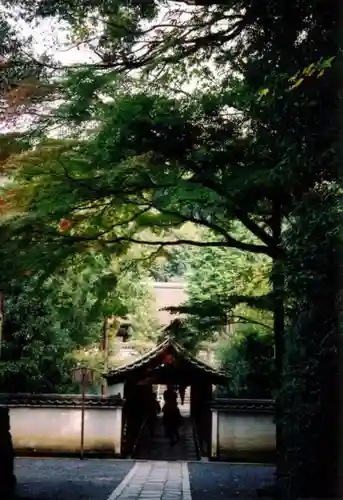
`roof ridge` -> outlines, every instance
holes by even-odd
[[[141,356],[128,364],[120,366],[108,371],[104,376],[109,379],[112,376],[119,375],[124,372],[132,370],[151,360],[155,356],[156,356],[167,347],[171,346],[180,354],[191,363],[195,365],[199,368],[214,375],[227,377],[228,376],[224,372],[213,367],[199,359],[183,347],[178,341],[173,334],[168,333],[163,341],[158,344],[158,345]]]
[[[223,371],[213,367],[204,361],[200,359],[189,351],[187,350],[174,338],[175,339],[172,339],[174,345],[181,349],[183,353],[185,353],[188,359],[195,362],[199,365],[201,365],[209,369],[214,372],[221,374],[222,374],[226,373]]]
[[[123,369],[129,369],[134,366],[138,363],[144,362],[145,360],[150,358],[153,355],[157,353],[169,343],[171,339],[170,339],[168,335],[164,340],[151,349],[144,353],[136,359],[128,363],[109,370],[106,375],[119,371]]]

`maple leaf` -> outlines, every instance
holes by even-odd
[[[72,221],[62,218],[59,223],[59,227],[62,232],[67,231],[72,225]]]

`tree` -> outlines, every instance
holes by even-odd
[[[0,114],[9,129],[14,129],[17,124],[21,127],[40,122],[43,116],[39,113],[41,100],[51,98],[56,91],[56,85],[49,81],[50,74],[46,65],[50,59],[45,56],[39,61],[34,59],[34,52],[32,44],[32,38],[27,36],[18,28],[18,12],[13,11],[13,5],[8,6],[3,1],[0,7],[0,62],[1,74],[0,87],[1,91],[0,106]],[[23,139],[23,134],[13,130],[17,133],[7,135],[12,146],[14,136]],[[1,161],[2,165],[6,156],[2,147]],[[1,138],[6,137],[8,131],[2,131]],[[12,147],[9,153],[13,152]]]
[[[62,241],[66,243],[83,245],[98,241],[112,248],[134,242],[158,246],[159,239],[138,239],[135,235],[146,227],[155,228],[156,234],[189,221],[211,229],[218,235],[217,241],[207,243],[191,240],[196,246],[233,246],[253,252],[278,255],[278,250],[274,246],[272,237],[245,213],[241,213],[233,197],[242,197],[242,190],[238,185],[239,179],[225,167],[229,159],[228,153],[231,149],[232,159],[244,158],[244,148],[249,139],[236,137],[232,124],[219,118],[207,130],[206,119],[206,103],[201,98],[194,102],[172,100],[156,96],[138,96],[126,96],[116,101],[115,108],[110,104],[100,131],[94,139],[82,144],[70,145],[69,151],[56,151],[53,157],[38,159],[37,154],[22,158],[22,168],[16,181],[28,191],[28,210],[35,208],[35,233],[48,235],[47,242]],[[233,216],[239,216],[255,235],[259,235],[264,244],[239,242],[230,235],[230,221]],[[170,139],[170,134],[182,135],[185,148],[181,162],[177,157],[182,151],[175,153],[175,145]],[[216,179],[206,178],[205,168],[212,160],[217,159],[218,170]],[[205,157],[199,157],[198,148],[205,148],[208,137],[215,141],[213,148]],[[230,195],[223,193],[219,185],[219,179],[227,181],[231,178],[233,185]],[[61,232],[57,224],[63,218],[73,221],[73,227]],[[193,120],[196,114],[203,114],[204,124],[194,125]],[[217,151],[225,133],[227,137],[226,151]],[[162,172],[160,168],[161,162],[170,162],[173,167]],[[91,161],[99,165],[97,174],[86,166]],[[48,211],[45,202],[48,197],[53,209]],[[120,230],[120,225],[129,229],[129,233]],[[179,244],[183,241],[174,239],[170,244]],[[63,204],[58,200],[63,189]],[[165,124],[167,107],[169,124]],[[217,105],[221,108],[228,104],[223,102]],[[102,163],[112,168],[101,168]],[[119,134],[112,136],[115,129]],[[38,193],[44,191],[44,198]],[[222,156],[223,165],[219,165]],[[114,183],[119,187],[110,187]],[[155,117],[149,118],[150,112]]]
[[[71,371],[77,362],[85,362],[100,371],[104,368],[100,346],[102,335],[102,326],[105,317],[119,317],[127,314],[131,317],[134,338],[157,336],[153,314],[149,316],[149,293],[141,279],[145,276],[139,270],[118,274],[118,270],[99,254],[91,254],[85,259],[74,260],[73,265],[65,266],[64,273],[58,271],[52,275],[42,284],[37,276],[28,276],[10,283],[5,298],[4,344],[1,368],[5,391],[14,392],[68,392],[72,387]],[[112,343],[115,344],[119,322],[115,321]]]
[[[187,253],[189,252],[189,246],[181,245],[178,247],[173,247],[169,249],[166,249],[164,254],[157,257],[150,269],[150,275],[155,281],[164,282],[180,280],[184,280],[186,274],[189,266]]]
[[[223,392],[219,390],[219,395],[225,395],[230,397],[253,398],[272,398],[275,388],[275,373],[273,335],[266,331],[255,325],[240,325],[231,339],[222,341],[218,349],[217,356],[219,360],[220,366],[229,376],[229,381]]]
[[[306,496],[309,490],[318,498],[333,497],[340,494],[342,482],[338,482],[341,474],[340,465],[341,442],[337,431],[340,427],[341,411],[339,395],[340,391],[339,387],[340,360],[338,355],[341,336],[341,327],[339,322],[341,302],[341,291],[338,279],[341,262],[340,250],[341,212],[341,195],[334,184],[323,183],[306,196],[299,205],[294,215],[296,220],[284,237],[288,250],[288,257],[286,263],[286,291],[291,301],[288,334],[288,344],[282,388],[285,408],[283,422],[288,446],[283,471],[288,489],[287,494],[293,497],[295,489],[298,494]],[[332,481],[330,491],[327,482],[328,476]]]
[[[313,226],[301,217],[297,209],[306,200],[311,199],[319,187],[337,179],[336,144],[334,139],[338,126],[334,113],[338,98],[335,92],[336,69],[319,79],[313,75],[299,87],[281,97],[280,87],[284,84],[277,81],[275,87],[280,99],[272,99],[269,105],[260,109],[261,122],[266,130],[275,131],[275,138],[281,138],[281,148],[271,148],[275,155],[281,154],[289,174],[288,186],[293,186],[293,208],[288,218],[290,227],[295,229],[300,224],[303,233],[297,232],[292,244],[299,244],[317,231],[322,235],[316,242],[310,237],[312,244],[303,247],[302,262],[295,274],[287,267],[275,269],[276,276],[292,281],[308,260],[313,262],[319,240],[331,240],[329,227],[325,238],[319,218]],[[288,415],[287,425],[283,419],[285,442],[280,450],[285,463],[279,462],[279,485],[283,487],[282,497],[320,497],[333,498],[341,495],[337,486],[336,464],[332,453],[325,454],[318,444],[322,440],[334,451],[336,446],[332,434],[319,429],[318,419],[324,418],[331,422],[331,430],[336,423],[332,416],[337,399],[333,397],[330,404],[313,414],[310,433],[306,434],[298,426],[300,400],[307,410],[304,414],[314,409],[312,395],[309,390],[306,395],[298,366],[303,363],[308,385],[316,385],[315,380],[324,382],[323,373],[320,369],[311,371],[309,367],[312,363],[313,356],[325,364],[325,355],[322,359],[318,342],[316,355],[303,356],[304,350],[309,353],[312,335],[303,322],[299,321],[304,330],[296,332],[305,340],[302,349],[293,350],[294,326],[292,322],[286,332],[286,347],[284,355],[285,371],[282,383],[283,390],[280,396],[283,412],[277,417],[282,419],[282,413]],[[297,62],[303,67],[321,51],[324,58],[337,52],[335,37],[335,21],[333,16],[324,16],[322,2],[317,2],[311,6],[316,9],[313,13],[311,28],[302,42],[295,45],[296,34],[289,31],[285,36],[286,17],[282,17],[283,27],[276,21],[273,30],[273,44],[262,61],[250,61],[250,84],[262,87],[263,78],[261,70],[262,63],[277,66],[280,72],[288,73],[293,63],[291,59],[297,52]],[[313,312],[319,307],[311,300],[304,304],[306,285],[300,278],[303,288],[296,296],[286,288],[292,305],[288,312],[289,317],[301,319],[306,307]],[[306,439],[310,448],[310,434],[321,437],[311,449],[310,455],[320,457],[315,466],[307,452]],[[324,464],[330,463],[331,479],[324,479],[322,472]],[[334,311],[326,309],[326,321],[331,324]],[[285,427],[298,431],[293,434],[294,442]],[[293,412],[288,411],[290,398],[294,403]],[[290,248],[283,242],[288,261]],[[333,377],[329,386],[335,387],[334,376],[331,370]],[[321,334],[325,338],[325,330],[321,329]],[[317,118],[311,120],[313,112]],[[320,278],[317,284],[321,289]],[[327,272],[324,265],[322,272]],[[296,448],[298,455],[293,454]],[[292,302],[295,298],[297,305]]]
[[[287,157],[291,141],[286,143],[283,151],[275,152],[275,158],[268,150],[272,145],[261,124],[254,134],[241,135],[242,119],[234,123],[218,112],[234,102],[232,90],[224,94],[212,96],[209,103],[207,95],[189,99],[174,99],[140,94],[118,97],[114,105],[109,102],[107,111],[103,116],[103,126],[94,139],[72,148],[64,156],[61,167],[61,157],[49,162],[48,173],[41,164],[31,174],[27,167],[23,171],[29,180],[34,175],[44,186],[44,191],[39,184],[29,200],[29,209],[35,208],[34,227],[30,217],[23,221],[27,230],[10,241],[23,246],[28,230],[41,241],[65,254],[95,244],[106,245],[110,251],[124,251],[130,243],[160,246],[189,243],[199,246],[233,247],[257,253],[265,253],[277,260],[282,258],[284,250],[280,247],[281,227],[280,201],[282,201],[282,216],[289,214],[293,197],[300,194],[296,192],[297,178],[287,184],[286,179],[294,174],[286,169],[280,169],[279,161]],[[189,240],[141,239],[139,234],[143,228],[152,227],[161,235],[165,229],[189,221],[212,229],[218,238],[210,243]],[[232,219],[239,219],[262,243],[251,244],[234,238],[231,229]],[[280,298],[278,303],[277,348],[279,364],[283,357],[283,317],[280,324]],[[73,227],[61,234],[55,229],[61,217],[74,221]],[[53,202],[54,212],[47,213],[45,202],[38,193],[44,193]],[[96,172],[88,168],[89,164],[98,165]],[[161,165],[171,165],[161,172]],[[230,192],[222,187],[230,184]],[[63,206],[57,201],[63,197],[64,201]],[[288,139],[293,140],[293,129]],[[174,143],[170,137],[179,138]],[[241,85],[240,100],[244,89]],[[257,113],[252,105],[251,113]],[[280,191],[276,198],[276,186]]]
[[[19,228],[13,237],[13,221],[8,227],[10,245],[23,246],[35,234],[40,247],[37,261],[42,262],[42,249],[51,264],[53,254],[60,259],[91,246],[111,252],[125,252],[131,243],[157,247],[159,251],[168,245],[190,244],[200,247],[234,247],[256,253],[264,253],[277,259],[282,253],[271,233],[269,218],[273,208],[272,200],[261,198],[260,192],[265,192],[263,168],[257,181],[256,167],[245,151],[249,144],[254,140],[252,135],[241,133],[242,119],[227,118],[224,113],[228,104],[233,102],[232,92],[228,91],[180,99],[166,97],[156,94],[118,94],[114,105],[111,101],[105,106],[99,132],[87,141],[71,142],[69,151],[59,146],[50,154],[37,160],[37,154],[29,154],[24,158],[16,181],[27,194],[27,215],[17,221],[25,231]],[[195,238],[181,238],[176,235],[166,240],[165,233],[175,227],[182,227],[187,221],[210,230],[217,236],[208,242]],[[232,222],[236,217],[255,237],[249,241],[232,232]],[[59,224],[60,219],[71,222],[61,232]],[[243,190],[240,162],[245,165],[244,174],[245,182]],[[106,168],[89,169],[87,164],[106,165]],[[229,181],[231,186],[230,192],[226,192],[221,186]],[[244,196],[250,199],[242,211],[241,206]],[[150,229],[149,239],[142,237],[146,229]],[[171,166],[161,171],[161,163]],[[177,144],[172,142],[170,137],[178,137]],[[216,165],[216,169],[209,170],[210,165]],[[34,253],[38,247],[31,247]],[[43,152],[46,145],[42,143]]]
[[[250,254],[234,249],[204,247],[193,250],[187,275],[188,281],[189,306],[201,307],[202,302],[208,310],[212,301],[215,309],[222,310],[221,318],[226,317],[225,326],[231,323],[254,321],[254,316],[257,322],[260,313],[262,323],[263,312],[258,313],[255,309],[249,307],[255,300],[261,303],[265,300],[264,314],[266,330],[271,328],[272,318],[265,310],[272,309],[272,302],[270,298],[270,288],[269,279],[271,264],[270,258],[262,254]],[[248,240],[246,233],[238,224],[235,232],[238,238]],[[211,235],[204,236],[204,240],[211,241]]]
[[[249,254],[235,249],[206,246],[204,247],[188,247],[187,252],[183,249],[183,262],[187,269],[184,277],[187,284],[188,301],[180,306],[168,308],[171,312],[180,312],[187,315],[183,323],[189,327],[188,335],[192,337],[194,349],[202,340],[219,339],[232,336],[236,325],[242,323],[258,325],[266,332],[272,333],[272,297],[269,283],[271,264],[269,257],[259,254]],[[236,224],[234,233],[236,238],[249,242],[249,238],[240,225]],[[202,242],[209,242],[214,238],[208,231],[202,231]]]
[[[185,58],[197,61],[202,57],[208,58],[213,50],[217,50],[223,58],[226,54],[221,45],[225,47],[245,30],[249,29],[256,19],[252,15],[253,8],[244,13],[245,2],[233,1],[228,5],[213,4],[216,8],[212,10],[207,3],[197,2],[190,6],[187,1],[168,5],[163,2],[120,2],[104,4],[100,2],[80,2],[77,7],[67,2],[52,2],[48,5],[42,1],[26,1],[21,5],[24,18],[29,20],[54,16],[68,23],[73,33],[72,43],[81,43],[91,48],[99,60],[91,66],[101,69],[110,69],[121,70],[145,67],[153,68],[159,64],[164,65],[177,62]]]
[[[5,392],[64,392],[70,383],[70,371],[73,365],[72,361],[66,357],[72,348],[72,343],[67,331],[60,327],[51,303],[44,301],[41,297],[33,296],[28,285],[22,285],[12,292],[11,296],[7,296],[5,302],[4,341],[1,365],[2,386]]]

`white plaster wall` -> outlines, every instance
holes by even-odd
[[[118,394],[120,394],[121,398],[125,397],[124,396],[124,383],[119,383],[115,384],[111,384],[113,385],[108,384],[108,386],[107,390],[108,396],[114,396]]]
[[[238,414],[229,414],[219,411],[218,416],[218,447],[221,455],[229,455],[233,452],[274,452],[276,445],[276,428],[273,419],[273,415],[257,414],[255,415],[242,413]]]
[[[80,451],[81,429],[81,409],[75,408],[49,408],[33,407],[29,408],[11,407],[10,412],[10,425],[14,449],[23,451],[48,452],[76,453]],[[107,452],[118,456],[121,451],[121,428],[122,408],[85,408],[84,451],[102,453]]]

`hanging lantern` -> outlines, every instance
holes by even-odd
[[[175,363],[175,359],[173,355],[169,353],[166,353],[163,358],[163,364],[166,365],[173,365]]]

